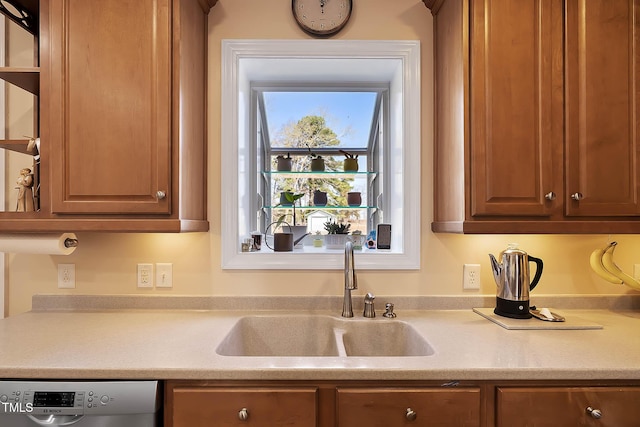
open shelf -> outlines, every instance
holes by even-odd
[[[40,86],[40,72],[39,67],[0,67],[0,78],[31,93],[36,96],[39,96]]]
[[[30,141],[29,139],[22,139],[18,140],[0,140],[0,149],[4,149],[16,152],[31,155],[35,154],[32,151],[28,150],[28,145]]]

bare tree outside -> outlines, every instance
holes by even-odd
[[[328,127],[325,117],[320,115],[308,115],[295,122],[290,122],[284,125],[272,140],[274,146],[307,149],[307,155],[292,154],[292,171],[309,171],[312,157],[316,148],[336,147],[340,145],[340,139],[334,130]],[[300,206],[313,206],[313,191],[318,190],[326,192],[329,206],[345,206],[347,194],[352,189],[353,178],[333,177],[329,174],[325,177],[319,177],[316,173],[315,177],[303,178],[296,178],[274,177],[272,189],[272,207],[280,203],[280,193],[284,191],[290,191],[296,194],[305,194],[300,200]],[[355,211],[321,208],[331,214],[339,221],[356,220],[360,217],[359,211]],[[342,158],[334,158],[334,156],[324,156],[326,171],[342,171]],[[305,224],[308,210],[301,210],[297,216],[299,224]],[[287,212],[278,208],[278,212],[274,212],[274,217]],[[274,156],[271,161],[274,170],[276,161]]]

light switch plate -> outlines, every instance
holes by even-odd
[[[172,263],[156,263],[156,288],[172,288]]]

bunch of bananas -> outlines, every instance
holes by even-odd
[[[614,241],[610,243],[604,248],[594,250],[590,257],[590,265],[594,272],[604,279],[615,284],[624,284],[636,290],[640,290],[640,282],[620,269],[613,260],[613,253],[618,243]]]

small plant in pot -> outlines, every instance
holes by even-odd
[[[345,155],[345,158],[343,164],[343,170],[346,172],[357,172],[358,170],[358,155],[354,155],[345,151],[346,150],[339,150],[341,153]]]
[[[276,163],[277,171],[291,171],[292,169],[292,159],[289,154],[290,153],[287,153],[286,157],[282,155],[278,155],[276,158]]]
[[[290,191],[281,192],[280,203],[276,206],[293,207],[293,225],[290,225],[289,228],[293,234],[294,244],[297,247],[302,244],[302,239],[308,234],[306,225],[299,226],[296,224],[297,220],[296,215],[296,202],[304,196],[304,193],[296,194]],[[278,218],[276,228],[283,223],[285,218],[289,214],[283,214]]]
[[[292,207],[293,209],[293,225],[296,226],[296,209],[295,211],[297,201],[304,196],[304,193],[296,194],[290,191],[285,191],[280,193],[280,203],[275,206]]]
[[[350,231],[351,224],[338,223],[331,220],[324,223],[324,227],[328,234],[340,234],[345,235],[349,234],[349,229]]]
[[[327,194],[326,192],[319,190],[315,190],[313,194],[313,201],[315,206],[326,206],[328,201]]]
[[[324,229],[329,233],[325,238],[325,242],[327,249],[340,249],[344,248],[349,232],[351,224],[338,223],[331,220],[324,223]]]
[[[322,156],[319,155],[311,151],[311,148],[308,144],[307,147],[309,151],[309,157],[311,158],[310,165],[311,171],[324,171],[325,169],[325,162]]]

